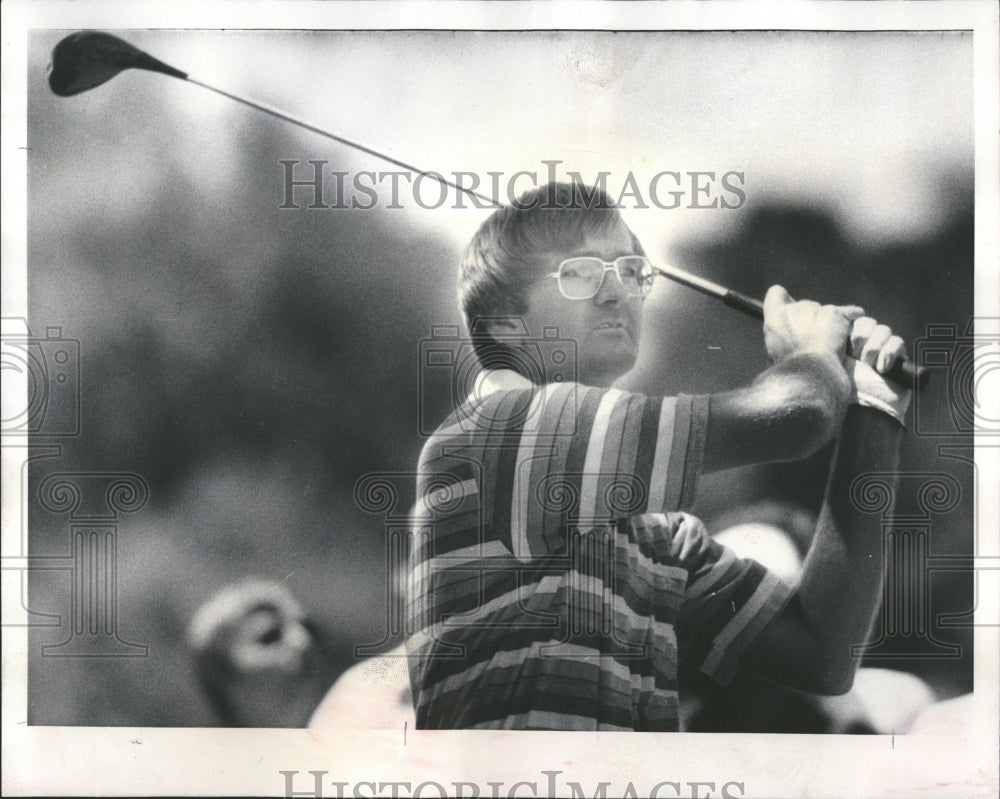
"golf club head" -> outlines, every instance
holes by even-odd
[[[186,80],[187,74],[161,62],[121,39],[108,33],[93,31],[81,31],[70,35],[58,43],[53,50],[50,66],[49,86],[56,95],[65,97],[78,94],[103,84],[122,71],[131,68],[151,70]]]

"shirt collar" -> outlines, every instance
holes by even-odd
[[[510,369],[489,369],[483,371],[477,376],[473,393],[473,397],[480,400],[490,394],[500,391],[508,391],[534,388],[534,384],[522,375]]]

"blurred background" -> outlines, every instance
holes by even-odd
[[[27,602],[34,613],[60,615],[65,624],[31,632],[29,723],[47,725],[205,726],[220,722],[200,690],[183,636],[196,609],[225,585],[249,576],[280,582],[298,599],[322,640],[330,681],[353,662],[353,647],[385,639],[388,580],[384,521],[356,505],[353,486],[366,473],[411,471],[422,444],[421,418],[442,419],[449,410],[447,392],[421,396],[419,344],[435,325],[460,324],[453,286],[460,253],[487,211],[421,208],[402,184],[400,208],[389,208],[387,184],[373,209],[308,209],[310,190],[297,189],[298,210],[285,208],[284,160],[299,161],[296,179],[311,177],[310,159],[347,174],[395,168],[172,78],[134,71],[75,98],[57,98],[46,84],[51,49],[69,30],[32,34],[28,80],[28,321],[36,337],[53,325],[80,342],[81,434],[66,440],[60,458],[36,460],[30,470],[30,552],[37,557],[68,551],[69,519],[38,504],[36,487],[52,472],[133,472],[149,483],[149,503],[119,523],[117,586],[119,636],[148,648],[147,658],[42,658],[41,648],[67,639],[71,589],[67,572],[33,572]],[[736,208],[665,210],[625,197],[625,217],[653,256],[758,297],[776,281],[796,296],[861,304],[913,343],[933,324],[965,329],[973,308],[973,119],[971,35],[959,33],[591,33],[142,31],[119,32],[134,45],[208,83],[257,98],[426,170],[546,174],[545,159],[592,182],[605,170],[613,196],[630,173],[643,193],[658,171],[742,172],[746,201]],[[767,365],[758,324],[679,286],[659,284],[648,299],[640,364],[622,385],[649,393],[712,392],[743,385]],[[948,473],[961,488],[961,502],[931,519],[930,555],[966,555],[973,551],[973,468],[969,460],[939,455],[934,430],[968,446],[949,413],[948,376],[939,374],[902,453],[905,471]],[[766,499],[816,510],[831,453],[826,450],[803,464],[731,471],[703,481],[697,511],[710,521]],[[917,673],[944,699],[972,690],[972,627],[931,624],[932,638],[960,648],[931,656],[880,659],[878,666]],[[959,570],[928,576],[933,614],[970,612],[975,602],[971,576]]]

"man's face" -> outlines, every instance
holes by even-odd
[[[539,272],[539,278],[527,292],[528,311],[523,315],[531,337],[541,338],[544,327],[558,327],[558,338],[576,341],[577,351],[577,380],[587,385],[606,387],[633,367],[637,355],[641,324],[642,298],[627,294],[616,274],[607,270],[600,289],[594,297],[584,300],[571,300],[562,296],[556,278],[540,276],[556,271],[563,260],[576,256],[595,256],[609,262],[623,255],[635,254],[630,233],[621,221],[611,231],[602,233],[586,233],[570,251],[552,252],[544,255],[544,266]]]

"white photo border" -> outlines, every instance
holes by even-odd
[[[27,634],[24,628],[3,628],[3,794],[8,795],[285,795],[285,772],[294,772],[294,791],[311,795],[313,771],[322,771],[325,796],[337,796],[335,783],[345,783],[344,795],[378,795],[364,783],[437,782],[453,795],[455,782],[474,783],[483,794],[534,796],[530,786],[511,788],[520,780],[535,784],[543,796],[548,772],[557,771],[561,787],[571,778],[590,795],[601,782],[611,782],[610,796],[632,783],[640,796],[662,781],[678,783],[689,796],[691,783],[714,782],[712,797],[727,791],[738,797],[821,796],[995,796],[997,787],[998,628],[987,626],[976,628],[975,691],[979,712],[961,736],[620,735],[610,734],[355,731],[335,740],[304,730],[161,729],[36,727],[27,725]],[[107,3],[7,2],[3,4],[3,316],[26,317],[26,58],[28,30],[38,29],[116,28],[535,29],[721,30],[742,29],[867,30],[973,30],[976,98],[976,317],[999,317],[998,220],[998,20],[995,2],[957,2],[648,3],[638,4],[560,3],[325,3],[297,2]],[[20,536],[22,497],[10,493],[19,483],[24,450],[5,444],[3,474],[4,552],[10,536]],[[980,557],[999,558],[996,495],[979,497],[979,538],[987,545]],[[1000,449],[976,448],[983,485],[998,485]],[[977,615],[995,613],[997,579],[983,580]],[[4,586],[4,611],[21,601]],[[424,796],[438,795],[429,783]]]

